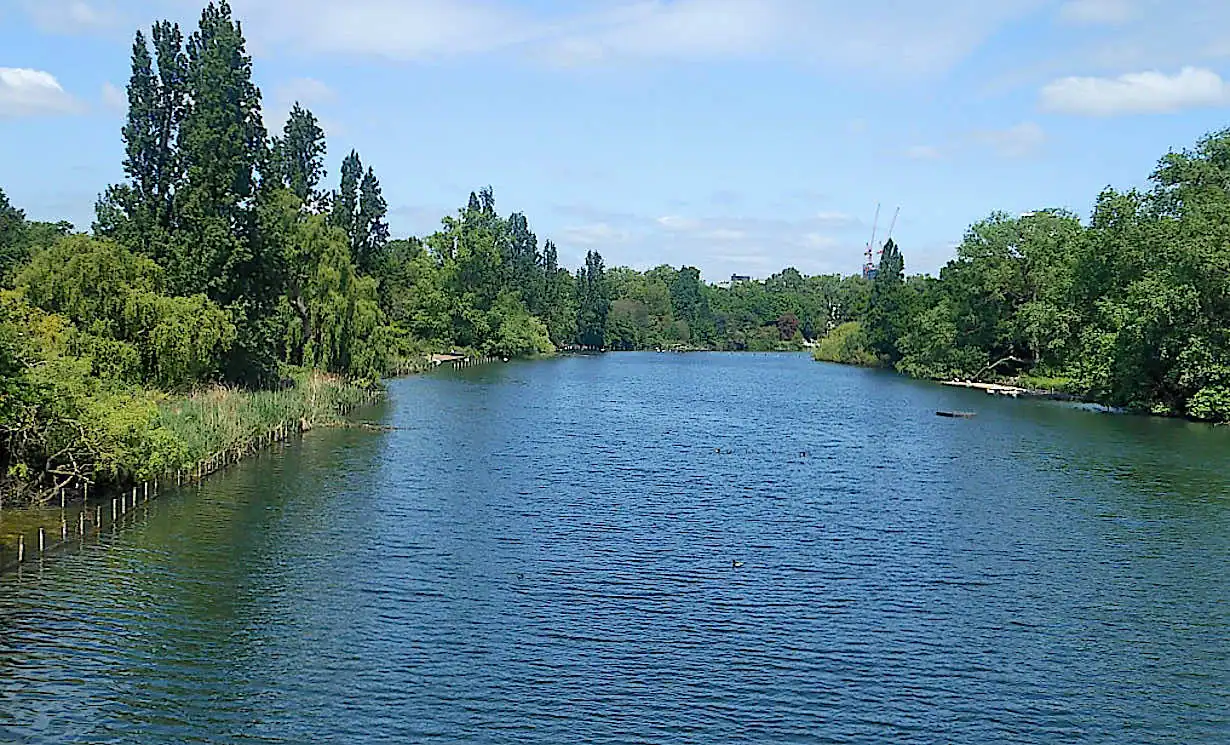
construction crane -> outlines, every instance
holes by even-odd
[[[871,238],[865,249],[865,262],[863,266],[862,274],[865,279],[871,280],[875,278],[878,268],[875,257],[883,255],[883,246],[876,247],[875,240],[878,227],[878,221],[881,205],[877,203]],[[889,227],[885,243],[891,240],[900,211],[899,205],[895,211]]]
[[[862,269],[863,278],[870,280],[875,278],[877,268],[873,260],[873,254],[875,241],[875,237],[878,226],[878,219],[881,206],[878,202],[877,204],[871,237],[866,247],[865,254],[865,262]]]

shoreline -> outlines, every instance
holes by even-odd
[[[385,377],[379,387],[363,388],[347,381],[336,387],[352,396],[322,417],[287,419],[244,440],[230,442],[188,465],[167,471],[149,480],[104,488],[100,494],[91,494],[88,486],[82,491],[59,490],[59,506],[53,497],[50,503],[13,506],[0,509],[0,575],[15,571],[97,537],[108,529],[120,529],[142,507],[163,494],[168,489],[177,490],[196,485],[236,464],[295,439],[301,439],[314,429],[350,426],[341,419],[361,407],[374,405],[388,394],[383,381],[423,374],[443,367],[458,370],[509,360],[500,357],[457,354],[432,354],[398,366]],[[309,375],[299,393],[306,397],[308,387],[319,384],[327,376]],[[234,395],[253,399],[263,392],[242,392]],[[192,400],[191,396],[167,405],[172,408]],[[210,391],[197,396],[209,397]]]
[[[149,479],[111,484],[96,491],[87,482],[81,487],[57,490],[52,498],[45,502],[11,506],[0,509],[0,575],[99,535],[107,528],[119,525],[139,507],[155,499],[167,490],[196,485],[240,462],[317,428],[327,428],[359,407],[372,405],[385,396],[384,388],[363,388],[355,384],[330,381],[332,392],[344,395],[344,399],[334,401],[328,411],[307,412],[313,416],[288,417],[261,429],[253,435],[220,443],[221,447],[211,447],[204,455],[176,468],[170,468]],[[170,403],[167,412],[193,406],[219,416],[226,406],[255,406],[262,392],[225,392],[215,389]],[[314,403],[323,378],[311,377],[296,392],[302,401]]]

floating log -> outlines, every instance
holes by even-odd
[[[975,412],[949,411],[941,411],[943,410],[935,412],[937,416],[952,418],[971,418],[975,416]]]

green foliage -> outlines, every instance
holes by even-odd
[[[513,357],[532,356],[546,354],[555,351],[545,324],[539,318],[533,317],[516,296],[510,293],[505,293],[500,296],[489,315],[488,326],[492,329],[490,341],[485,345],[486,354]]]
[[[24,212],[12,206],[4,192],[0,189],[0,277],[7,275],[26,258],[26,222]]]
[[[17,287],[39,308],[65,317],[89,338],[77,346],[80,355],[105,362],[99,373],[169,389],[181,388],[218,374],[218,361],[235,341],[235,329],[227,314],[203,296],[173,297],[165,296],[163,271],[152,261],[110,242],[79,235],[62,238],[56,245],[37,254],[17,277]]]
[[[823,338],[813,350],[813,357],[820,361],[867,366],[875,366],[879,364],[879,359],[870,348],[870,344],[866,332],[858,321],[849,321],[838,326]]]
[[[312,112],[295,102],[283,130],[283,137],[273,140],[271,147],[277,174],[282,184],[304,204],[317,204],[321,201],[317,188],[326,173],[323,160],[327,149],[324,132]]]
[[[594,251],[588,251],[586,257],[584,266],[578,273],[577,280],[578,292],[580,297],[578,319],[578,342],[584,346],[598,348],[604,344],[607,320],[610,309],[610,294],[605,275],[605,267],[601,255]]]

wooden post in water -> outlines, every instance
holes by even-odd
[[[94,523],[95,527],[98,528],[101,526],[101,505],[96,507],[96,511]]]
[[[61,529],[61,538],[62,542],[67,541],[68,531],[66,517],[62,516]]]
[[[78,527],[79,531],[79,535],[84,536],[85,532],[85,510],[83,509],[79,514]]]
[[[40,558],[44,552],[46,543],[45,536],[45,529],[41,525],[38,529],[38,547]]]
[[[117,518],[118,510],[118,499],[113,498],[112,503],[112,516],[113,522]]]
[[[24,561],[25,548],[24,539],[24,533],[18,533],[18,556],[17,560],[19,564]]]
[[[88,500],[89,485],[89,481],[85,481],[83,488],[83,502]]]

